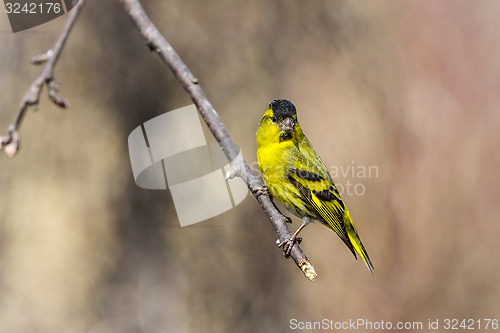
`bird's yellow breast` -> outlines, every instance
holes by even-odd
[[[276,141],[270,145],[267,140],[266,143],[258,146],[257,153],[257,161],[265,183],[269,186],[269,184],[282,184],[286,182],[286,173],[288,165],[290,150],[294,144],[290,140],[280,142]],[[269,188],[272,195],[275,196],[279,190],[273,188]]]
[[[283,140],[280,139],[280,130],[270,122],[266,122],[265,115],[257,132],[257,161],[264,181],[268,189],[272,196],[285,205],[287,209],[297,216],[303,217],[306,210],[301,201],[295,200],[301,196],[297,189],[291,184],[287,178],[287,173],[291,166],[295,158],[295,153],[297,143],[298,135],[303,135],[299,125],[297,124],[291,139]]]
[[[272,110],[268,110],[262,119],[258,129],[256,137],[257,141],[257,158],[258,164],[266,184],[271,184],[265,180],[270,177],[280,180],[285,174],[290,158],[290,154],[296,141],[294,135],[291,139],[285,140],[280,140],[280,131],[278,126],[272,122],[269,118]]]

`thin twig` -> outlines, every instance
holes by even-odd
[[[33,82],[24,95],[20,104],[19,110],[14,121],[9,127],[8,134],[0,137],[0,149],[3,148],[8,158],[12,158],[16,154],[20,147],[20,137],[19,133],[21,124],[27,111],[30,106],[36,109],[38,104],[43,86],[47,85],[49,97],[59,107],[65,108],[69,105],[64,97],[60,95],[59,91],[60,85],[54,78],[54,68],[57,62],[71,30],[73,27],[87,0],[80,0],[79,4],[74,7],[68,14],[67,20],[61,32],[52,48],[45,53],[32,58],[31,63],[37,65],[45,64],[41,73]]]
[[[192,99],[213,135],[220,145],[229,161],[234,161],[239,157],[241,163],[231,163],[233,167],[238,164],[240,169],[235,171],[236,175],[241,176],[260,204],[268,217],[278,236],[280,242],[290,238],[291,233],[286,223],[287,219],[276,209],[268,195],[259,195],[258,190],[263,188],[263,185],[248,165],[241,157],[240,150],[232,140],[219,116],[207,98],[198,81],[176,52],[148,17],[138,0],[120,0],[130,17],[149,47],[154,50],[171,71]],[[307,277],[312,280],[317,276],[314,268],[298,244],[294,244],[290,256]]]

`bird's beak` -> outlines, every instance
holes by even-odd
[[[294,127],[294,123],[292,118],[288,117],[281,122],[279,126],[281,131],[282,131],[288,134],[292,132]]]

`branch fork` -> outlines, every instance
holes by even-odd
[[[74,7],[71,11],[61,33],[51,49],[44,53],[33,57],[30,62],[35,65],[45,65],[41,73],[32,83],[24,95],[21,101],[19,110],[14,121],[9,127],[8,134],[0,137],[0,151],[2,148],[9,159],[15,156],[21,147],[20,136],[20,127],[27,110],[31,107],[33,110],[37,110],[40,97],[43,86],[46,85],[48,89],[48,93],[50,100],[58,106],[64,108],[68,107],[68,102],[59,92],[61,84],[54,80],[54,68],[69,35],[69,34],[82,10],[86,0],[80,0],[79,4]]]

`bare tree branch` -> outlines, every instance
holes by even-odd
[[[243,179],[258,201],[268,217],[278,236],[278,244],[290,238],[292,234],[286,224],[289,219],[281,214],[274,205],[268,194],[264,195],[262,183],[243,159],[238,146],[233,142],[219,116],[207,98],[197,79],[175,51],[150,20],[138,0],[120,0],[135,25],[151,49],[155,51],[172,72],[176,78],[193,100],[203,118],[231,164],[231,169],[227,175],[227,179],[238,175]],[[8,135],[0,136],[0,149],[3,148],[8,158],[14,157],[20,146],[19,130],[23,119],[27,110],[30,106],[37,107],[43,86],[47,85],[49,92],[49,96],[54,103],[63,108],[67,107],[68,103],[58,92],[60,85],[55,81],[53,71],[65,43],[75,23],[87,0],[80,0],[79,4],[70,12],[64,27],[52,48],[45,53],[32,58],[32,63],[37,65],[45,64],[43,71],[35,80],[26,92],[21,102],[20,108],[14,122],[10,125]],[[290,252],[290,256],[307,277],[312,280],[317,277],[314,268],[298,244],[295,244]]]
[[[79,4],[74,7],[68,14],[67,20],[61,32],[52,48],[43,54],[35,56],[31,59],[32,64],[38,65],[45,64],[41,73],[33,82],[24,95],[20,104],[20,108],[14,121],[9,127],[7,135],[0,136],[0,149],[3,148],[8,158],[12,158],[16,154],[20,147],[20,127],[27,110],[31,106],[36,109],[39,102],[40,95],[44,85],[47,85],[49,97],[58,107],[66,108],[68,104],[67,100],[59,93],[60,85],[54,78],[54,68],[57,62],[71,30],[74,25],[87,0],[80,0]]]
[[[238,175],[244,180],[264,210],[276,232],[280,243],[292,235],[286,223],[287,219],[276,208],[268,195],[259,195],[259,190],[263,189],[263,185],[240,155],[240,150],[232,140],[219,116],[207,98],[198,81],[176,52],[148,17],[138,0],[120,0],[130,17],[149,47],[154,50],[171,71],[182,86],[191,97],[210,130],[222,148],[226,156],[231,163],[232,172],[228,173],[229,178]],[[297,243],[291,250],[290,256],[307,277],[312,280],[317,276],[314,268]]]

